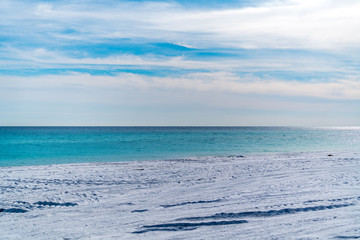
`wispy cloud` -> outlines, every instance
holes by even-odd
[[[23,32],[34,37],[41,32],[51,38],[42,41],[61,39],[67,40],[78,39],[89,41],[96,41],[109,38],[143,38],[157,40],[161,39],[170,42],[181,41],[192,46],[231,46],[241,48],[301,48],[313,49],[358,48],[360,41],[360,34],[357,30],[360,26],[360,4],[355,1],[346,0],[341,2],[332,0],[310,1],[269,1],[252,7],[221,9],[189,9],[179,4],[168,2],[126,2],[106,1],[106,3],[94,2],[53,2],[41,3],[14,1],[2,3],[3,10],[2,25],[9,27],[18,27],[21,22]]]
[[[326,82],[316,81],[309,82],[293,81],[284,81],[273,79],[263,79],[250,75],[245,78],[241,78],[235,74],[227,72],[211,72],[209,73],[191,73],[176,77],[158,77],[129,73],[123,73],[116,76],[95,76],[88,74],[55,75],[51,75],[28,77],[0,77],[0,87],[4,88],[33,89],[43,89],[61,87],[77,87],[81,88],[85,87],[111,89],[129,87],[134,89],[138,88],[145,89],[171,89],[188,90],[204,92],[224,92],[246,94],[271,95],[295,97],[307,97],[323,99],[360,100],[360,83],[359,78],[355,76],[349,79],[344,79]]]

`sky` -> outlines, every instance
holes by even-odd
[[[7,126],[217,126],[360,126],[360,2],[353,0],[217,0],[201,1],[182,0],[129,1],[113,0],[0,0],[0,125]]]

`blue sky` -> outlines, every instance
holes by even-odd
[[[349,0],[340,1],[330,0],[289,0],[171,1],[114,1],[110,0],[100,1],[57,1],[1,0],[0,5],[0,125],[233,125],[294,125],[317,126],[351,126],[360,125],[360,17],[360,2]]]

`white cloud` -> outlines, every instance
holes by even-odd
[[[158,78],[152,77],[151,80],[152,84],[158,87],[187,89],[200,91],[229,92],[244,94],[274,95],[281,96],[286,96],[309,97],[331,99],[360,99],[360,82],[358,78],[346,80],[340,80],[329,82],[307,82],[293,81],[271,80],[262,79],[250,76],[246,79],[242,79],[230,73],[216,72],[218,73],[200,73],[190,74],[177,78]]]
[[[340,79],[329,82],[306,82],[294,81],[268,80],[250,76],[246,78],[241,78],[229,72],[215,72],[211,73],[195,73],[187,74],[177,77],[157,77],[128,73],[123,73],[116,76],[93,76],[88,74],[56,75],[25,77],[0,77],[0,87],[4,88],[33,89],[62,88],[60,87],[77,88],[87,88],[120,89],[124,88],[143,89],[156,89],[187,90],[205,92],[223,93],[225,92],[241,94],[249,94],[285,96],[296,97],[306,97],[341,100],[360,100],[360,82],[359,78],[355,77],[347,79]]]
[[[152,22],[156,22],[158,28],[162,30],[198,33],[203,33],[213,40],[218,40],[222,43],[240,47],[247,45],[260,48],[318,48],[357,47],[360,42],[360,33],[356,30],[360,28],[360,4],[358,3],[333,5],[331,1],[314,1],[311,3],[307,1],[295,1],[290,4],[285,3],[281,5],[227,10],[191,12],[186,12],[179,14],[170,13],[163,17],[152,20]]]
[[[66,55],[62,52],[51,51],[45,48],[38,48],[25,50],[9,47],[3,51],[5,54],[17,60],[10,60],[0,59],[1,68],[10,69],[14,69],[28,67],[55,68],[65,69],[69,67],[74,68],[96,68],[104,69],[108,67],[111,72],[111,66],[119,68],[135,68],[146,69],[169,68],[184,70],[215,71],[235,71],[239,72],[274,71],[290,71],[303,73],[320,72],[330,73],[334,71],[349,75],[354,75],[360,73],[353,64],[347,65],[343,63],[344,56],[340,55],[328,56],[324,57],[315,53],[309,57],[308,55],[304,56],[299,56],[290,54],[281,56],[274,53],[261,55],[256,57],[245,58],[239,57],[207,58],[202,58],[195,60],[189,59],[183,56],[168,57],[156,55],[145,55],[119,54],[107,57],[89,58],[91,57],[77,58]],[[350,60],[355,63],[358,58],[354,58]]]
[[[68,28],[77,29],[77,33],[70,36],[74,38],[93,41],[109,38],[139,38],[154,39],[166,41],[179,41],[196,47],[219,46],[230,46],[242,48],[303,48],[318,49],[357,48],[360,44],[360,3],[356,1],[349,1],[319,0],[315,1],[299,0],[288,0],[286,1],[270,1],[265,4],[255,7],[216,10],[212,9],[197,10],[187,9],[179,5],[162,2],[120,2],[112,5],[80,2],[76,3],[60,2],[34,5],[26,2],[4,3],[3,15],[1,19],[4,25],[11,25],[31,34],[38,31],[50,31],[55,29]],[[70,35],[54,33],[53,37],[57,39],[61,37],[68,39]]]

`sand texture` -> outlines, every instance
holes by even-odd
[[[332,157],[325,153],[299,153],[297,154],[277,154],[242,156],[191,158],[182,160],[73,164],[0,168],[0,235],[2,240],[11,239],[355,239],[360,237],[360,156],[355,153],[332,153]]]

